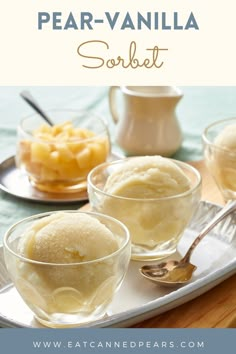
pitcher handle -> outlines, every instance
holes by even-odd
[[[119,88],[120,90],[120,87],[118,86],[111,86],[109,90],[109,104],[110,110],[114,123],[117,124],[119,119],[118,113],[116,107],[116,93]]]

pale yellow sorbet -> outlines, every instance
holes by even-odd
[[[105,258],[118,250],[119,244],[118,240],[108,228],[95,218],[87,214],[60,212],[44,218],[34,223],[25,233],[22,237],[19,247],[20,254],[24,257],[39,262],[43,262],[43,264],[18,261],[17,270],[17,276],[16,285],[26,301],[31,306],[42,309],[47,313],[72,313],[81,311],[85,314],[96,310],[97,306],[110,301],[113,295],[117,280],[120,275],[117,270],[117,258]],[[102,259],[94,265],[93,260]]]
[[[187,196],[182,198],[165,198],[183,194],[191,188],[191,183],[189,179],[177,165],[169,159],[158,156],[145,156],[130,159],[110,175],[105,186],[104,190],[107,194],[103,199],[99,210],[116,218],[125,223],[131,234],[132,243],[138,245],[143,245],[151,249],[168,241],[172,242],[180,237],[188,221],[193,210],[191,196]]]
[[[170,160],[159,156],[145,156],[132,159],[126,163],[109,177],[104,190],[105,192],[119,196],[133,198],[159,198],[171,196],[185,192],[190,188],[190,181],[176,164]]]
[[[232,152],[236,152],[236,124],[232,124],[227,126],[222,130],[222,132],[218,134],[214,141],[215,144]]]
[[[96,219],[86,214],[59,213],[50,216],[42,220],[35,223],[31,229],[26,232],[25,236],[22,240],[21,249],[21,254],[30,259],[42,262],[55,263],[73,263],[89,261],[104,257],[116,251],[118,247],[117,241],[111,231]]]
[[[232,193],[236,193],[236,124],[232,124],[225,127],[218,135],[214,140],[214,144],[216,147],[212,153],[208,152],[207,157],[207,161],[209,168],[212,172],[216,180],[226,199],[232,199]]]

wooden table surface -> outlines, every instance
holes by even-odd
[[[176,308],[157,316],[136,324],[132,328],[225,328],[227,327],[236,328],[236,274],[235,274],[206,293]],[[224,204],[223,199],[214,181],[207,171],[203,161],[198,161],[189,163],[196,167],[200,172],[202,176],[202,199],[210,201],[219,204]]]

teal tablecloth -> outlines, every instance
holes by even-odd
[[[109,112],[108,101],[108,87],[0,87],[0,161],[15,153],[16,135],[16,128],[19,121],[22,117],[31,114],[32,110],[26,104],[19,96],[19,92],[24,89],[28,89],[42,105],[45,109],[60,108],[83,109],[91,109],[102,115],[108,122],[111,133],[112,141],[115,150],[119,148],[115,146],[114,137],[114,126]],[[201,134],[205,127],[212,122],[227,117],[236,116],[236,87],[181,87],[184,95],[178,106],[177,111],[178,118],[182,128],[184,139],[181,149],[173,157],[182,160],[197,160],[202,158]],[[41,212],[52,210],[65,209],[74,209],[80,207],[82,204],[74,205],[44,205],[36,203],[24,201],[11,196],[0,191],[0,242],[7,228],[15,222],[27,216]]]

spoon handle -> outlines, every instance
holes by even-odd
[[[192,253],[195,248],[204,237],[210,231],[221,221],[228,215],[233,211],[236,210],[236,201],[232,200],[230,200],[214,217],[204,228],[193,242],[185,255],[181,260],[180,262],[183,263],[189,262]]]
[[[47,123],[51,126],[53,126],[53,124],[49,117],[47,115],[38,104],[32,96],[28,91],[22,91],[20,94],[20,95],[35,111],[40,114]]]

